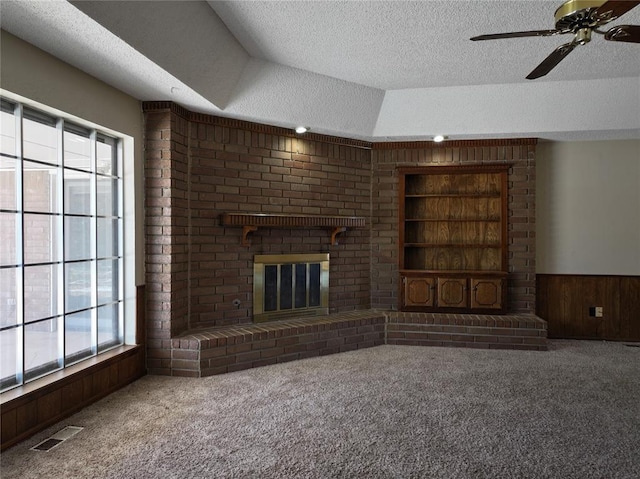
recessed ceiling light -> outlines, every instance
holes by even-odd
[[[299,134],[303,134],[309,131],[309,128],[304,126],[299,126],[295,128],[295,132]]]
[[[441,135],[437,135],[433,137],[433,141],[437,143],[441,142],[448,138],[447,136]]]

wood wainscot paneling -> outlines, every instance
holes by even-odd
[[[0,396],[1,410],[1,450],[10,447],[102,398],[141,377],[146,373],[145,358],[144,335],[138,334],[140,344],[133,346],[123,346],[97,356],[4,393]],[[144,331],[145,315],[144,286],[138,286],[137,291],[137,332]]]
[[[537,274],[536,315],[548,321],[548,334],[550,338],[565,338],[640,341],[640,276],[580,275]],[[602,307],[602,317],[595,316],[595,307]]]

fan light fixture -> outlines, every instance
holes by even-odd
[[[309,128],[304,126],[299,126],[295,128],[295,132],[298,134],[303,134],[309,131]]]
[[[443,141],[449,137],[442,135],[437,135],[433,137],[433,141],[437,143],[439,143]]]

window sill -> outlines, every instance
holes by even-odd
[[[137,345],[123,345],[82,361],[59,371],[47,375],[22,385],[6,391],[0,394],[0,407],[8,403],[31,395],[37,392],[42,392],[44,395],[49,389],[63,386],[65,381],[69,381],[75,376],[100,365],[105,365],[116,360],[120,359],[120,356],[127,353],[132,354],[138,350],[141,346]]]

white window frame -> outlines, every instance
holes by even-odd
[[[5,100],[15,105],[14,114],[23,115],[24,108],[37,111],[56,119],[61,138],[65,124],[75,125],[89,130],[93,153],[93,166],[91,176],[94,193],[98,176],[95,166],[96,141],[99,136],[113,138],[115,142],[117,159],[118,194],[119,242],[117,253],[118,271],[118,296],[115,303],[119,310],[118,341],[107,348],[98,350],[97,311],[97,283],[95,278],[98,258],[95,248],[97,243],[93,241],[91,259],[92,263],[92,326],[91,353],[82,357],[78,360],[73,360],[73,356],[66,358],[64,344],[65,339],[64,320],[69,313],[64,311],[57,323],[61,329],[57,357],[58,367],[48,370],[41,375],[35,374],[25,380],[24,353],[24,283],[17,285],[16,304],[17,309],[16,346],[16,359],[18,363],[16,381],[1,385],[3,392],[83,361],[100,355],[120,346],[136,344],[135,232],[133,138],[54,109],[0,89],[0,96]],[[19,259],[17,269],[21,270],[17,281],[23,281],[25,265],[23,251],[18,251],[16,255]],[[16,160],[20,165],[22,161],[22,137],[18,126]],[[23,208],[16,208],[20,223],[16,228],[19,235],[24,235],[22,220],[25,213]],[[95,227],[97,217],[94,203],[92,209],[90,223]],[[66,262],[63,254],[62,258],[58,258],[59,269],[64,270]],[[64,298],[64,281],[58,289],[63,291],[58,297]],[[65,242],[62,232],[56,239],[60,242]],[[64,170],[63,164],[60,160],[60,177]],[[63,146],[61,141],[58,147],[62,156]],[[66,212],[60,211],[63,223]],[[64,187],[59,194],[64,196]],[[98,233],[94,227],[91,232]],[[16,194],[23,194],[18,189]],[[19,249],[21,241],[17,241]]]

